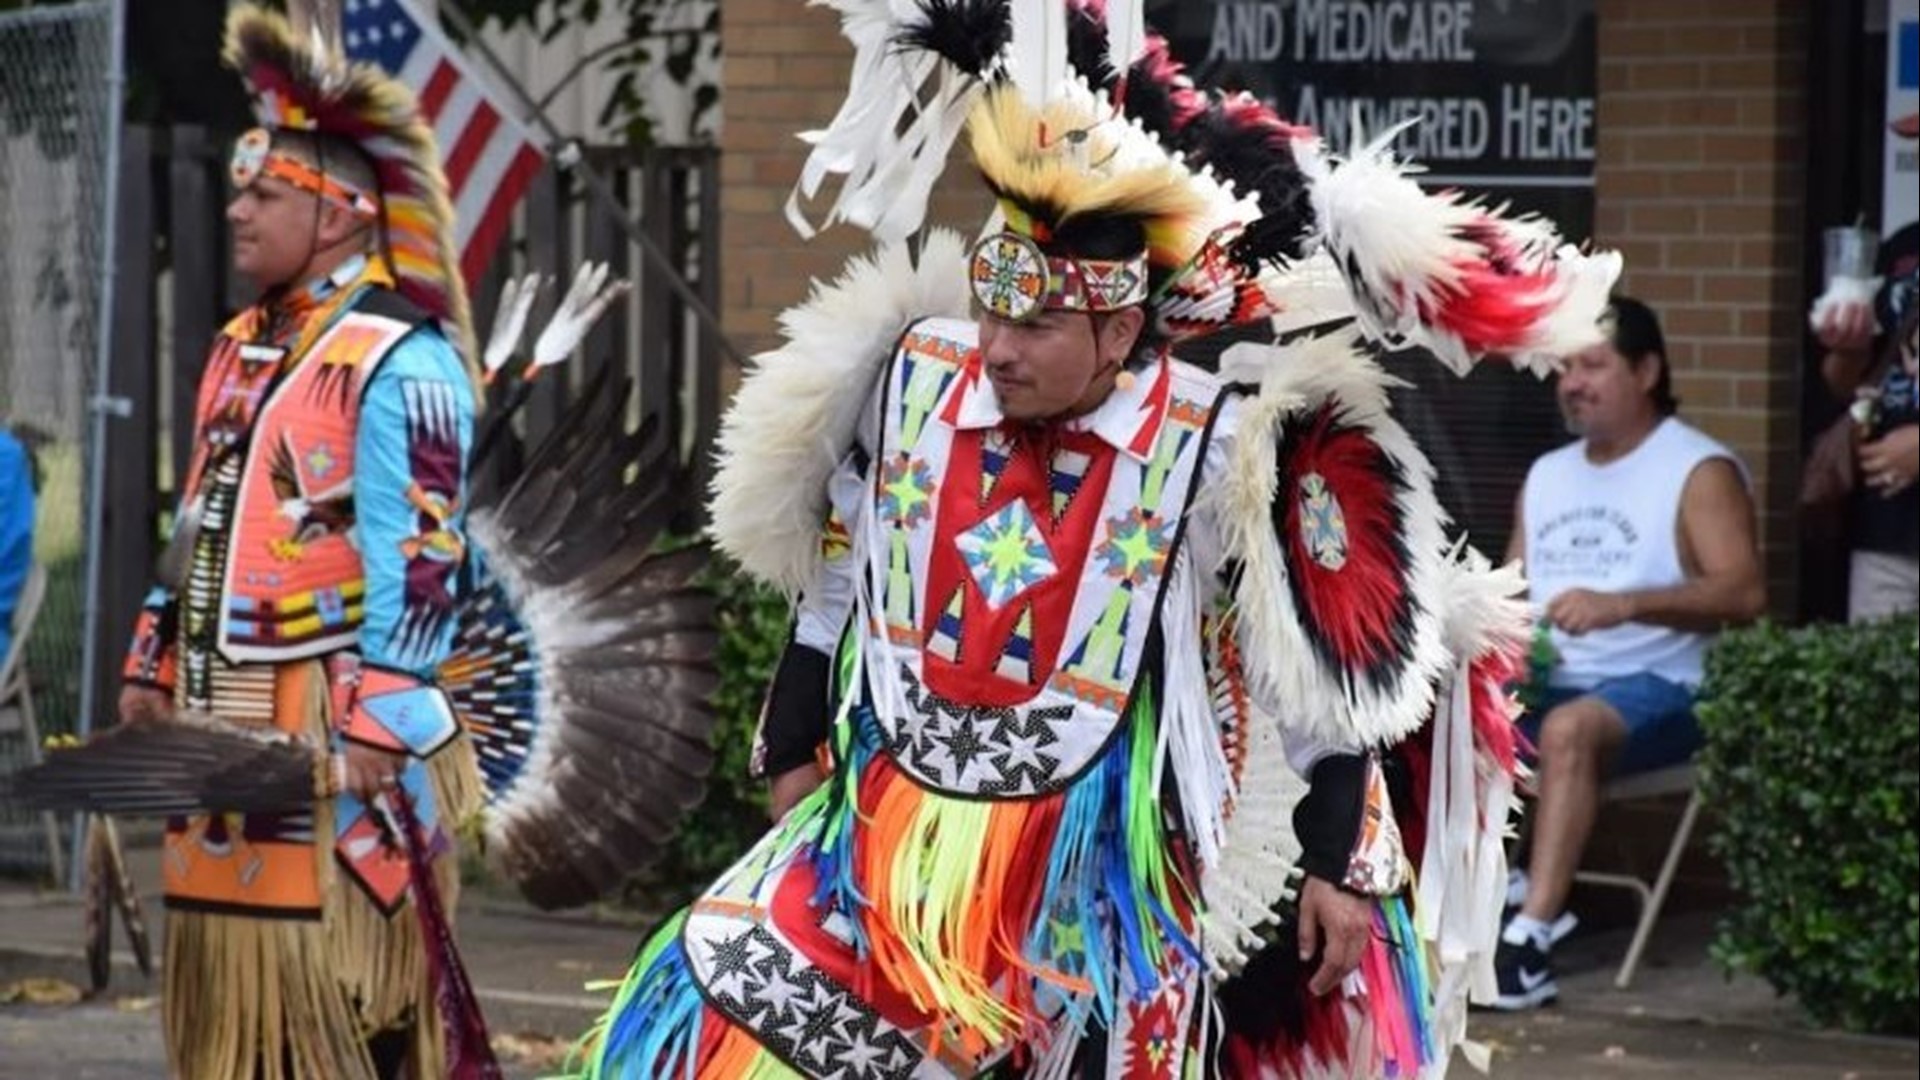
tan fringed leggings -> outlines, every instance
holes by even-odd
[[[347,874],[334,873],[331,842],[315,847],[322,871],[323,916],[319,922],[182,911],[169,912],[163,978],[163,1018],[172,1074],[180,1080],[381,1080],[366,1042],[385,1033],[404,1032],[408,1043],[404,1076],[429,1080],[444,1073],[444,1035],[435,1006],[418,921],[410,905],[384,918]],[[450,828],[473,810],[480,789],[471,745],[461,740],[426,763],[443,821]],[[433,872],[450,916],[456,907],[459,883],[458,860],[450,855],[437,861]],[[330,839],[334,828],[331,805],[316,808],[315,836]],[[326,722],[323,699],[308,714]]]

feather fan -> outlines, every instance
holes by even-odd
[[[23,803],[44,810],[151,816],[208,812],[291,812],[313,804],[317,786],[325,781],[315,749],[304,740],[282,735],[258,734],[203,717],[184,715],[176,719],[118,725],[75,747],[52,749],[42,763],[19,773],[13,791]]]
[[[651,420],[627,431],[632,382],[611,383],[604,372],[590,381],[550,436],[519,464],[479,461],[475,472],[489,480],[476,494],[468,531],[477,554],[475,579],[461,604],[454,646],[437,677],[472,736],[490,796],[484,829],[488,856],[537,906],[556,908],[587,903],[654,859],[702,797],[712,761],[710,696],[718,681],[710,660],[718,643],[713,597],[695,580],[708,562],[704,548],[660,549],[683,473],[666,428]]]

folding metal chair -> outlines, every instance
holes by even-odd
[[[31,685],[25,661],[25,651],[44,601],[47,584],[47,573],[44,566],[36,562],[30,569],[13,614],[11,645],[6,656],[0,658],[0,711],[11,711],[17,714],[28,763],[33,765],[41,760],[42,749]],[[64,881],[64,859],[56,816],[49,811],[41,814],[47,839],[49,864],[53,881]]]
[[[1581,870],[1575,873],[1575,881],[1606,887],[1618,887],[1634,891],[1640,903],[1640,916],[1626,955],[1613,983],[1617,989],[1628,989],[1666,899],[1678,866],[1698,819],[1702,800],[1697,784],[1697,770],[1689,763],[1624,777],[1609,784],[1602,792],[1602,805],[1622,801],[1681,794],[1689,797],[1670,841],[1658,876],[1651,882],[1632,875]]]

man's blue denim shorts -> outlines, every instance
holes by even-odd
[[[1693,711],[1694,690],[1648,672],[1607,679],[1589,688],[1549,687],[1539,708],[1523,717],[1519,726],[1537,747],[1543,716],[1559,705],[1589,694],[1607,703],[1625,720],[1628,738],[1613,766],[1613,775],[1622,776],[1688,762],[1702,744],[1702,735]]]

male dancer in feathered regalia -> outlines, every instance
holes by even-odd
[[[215,337],[201,385],[172,551],[178,576],[152,591],[126,664],[123,721],[160,720],[179,710],[332,743],[345,762],[344,789],[305,812],[177,816],[167,826],[164,863],[167,925],[163,1008],[172,1073],[197,1080],[297,1077],[345,1080],[443,1075],[444,1050],[419,922],[408,907],[408,862],[376,816],[375,798],[404,789],[430,834],[472,807],[478,774],[444,695],[430,682],[453,634],[455,575],[465,555],[463,524],[475,386],[455,346],[467,343],[467,304],[451,246],[451,212],[434,142],[409,90],[367,65],[348,68],[319,44],[298,38],[280,16],[242,5],[228,18],[225,57],[248,83],[261,126],[240,137],[232,156],[233,265],[263,291]],[[443,886],[457,884],[443,834],[434,847]]]
[[[834,1],[859,52],[847,110],[816,141],[802,191],[831,171],[847,174],[833,216],[873,229],[883,245],[783,319],[787,341],[751,371],[725,423],[712,513],[716,540],[747,569],[796,597],[796,622],[765,707],[759,758],[774,784],[777,826],[702,896],[650,936],[585,1049],[589,1077],[970,1077],[1409,1076],[1440,1072],[1463,1037],[1468,994],[1489,991],[1514,759],[1505,683],[1525,635],[1517,579],[1449,542],[1426,460],[1387,413],[1388,376],[1360,349],[1362,336],[1424,343],[1452,361],[1559,350],[1589,339],[1618,263],[1558,249],[1550,230],[1415,188],[1376,143],[1343,160],[1249,99],[1202,93],[1143,32],[1132,4]],[[930,184],[963,124],[969,152],[998,209],[977,242],[936,229],[909,248]],[[1248,338],[1207,371],[1180,360],[1184,346],[1235,328]],[[1341,326],[1268,345],[1274,320]]]

